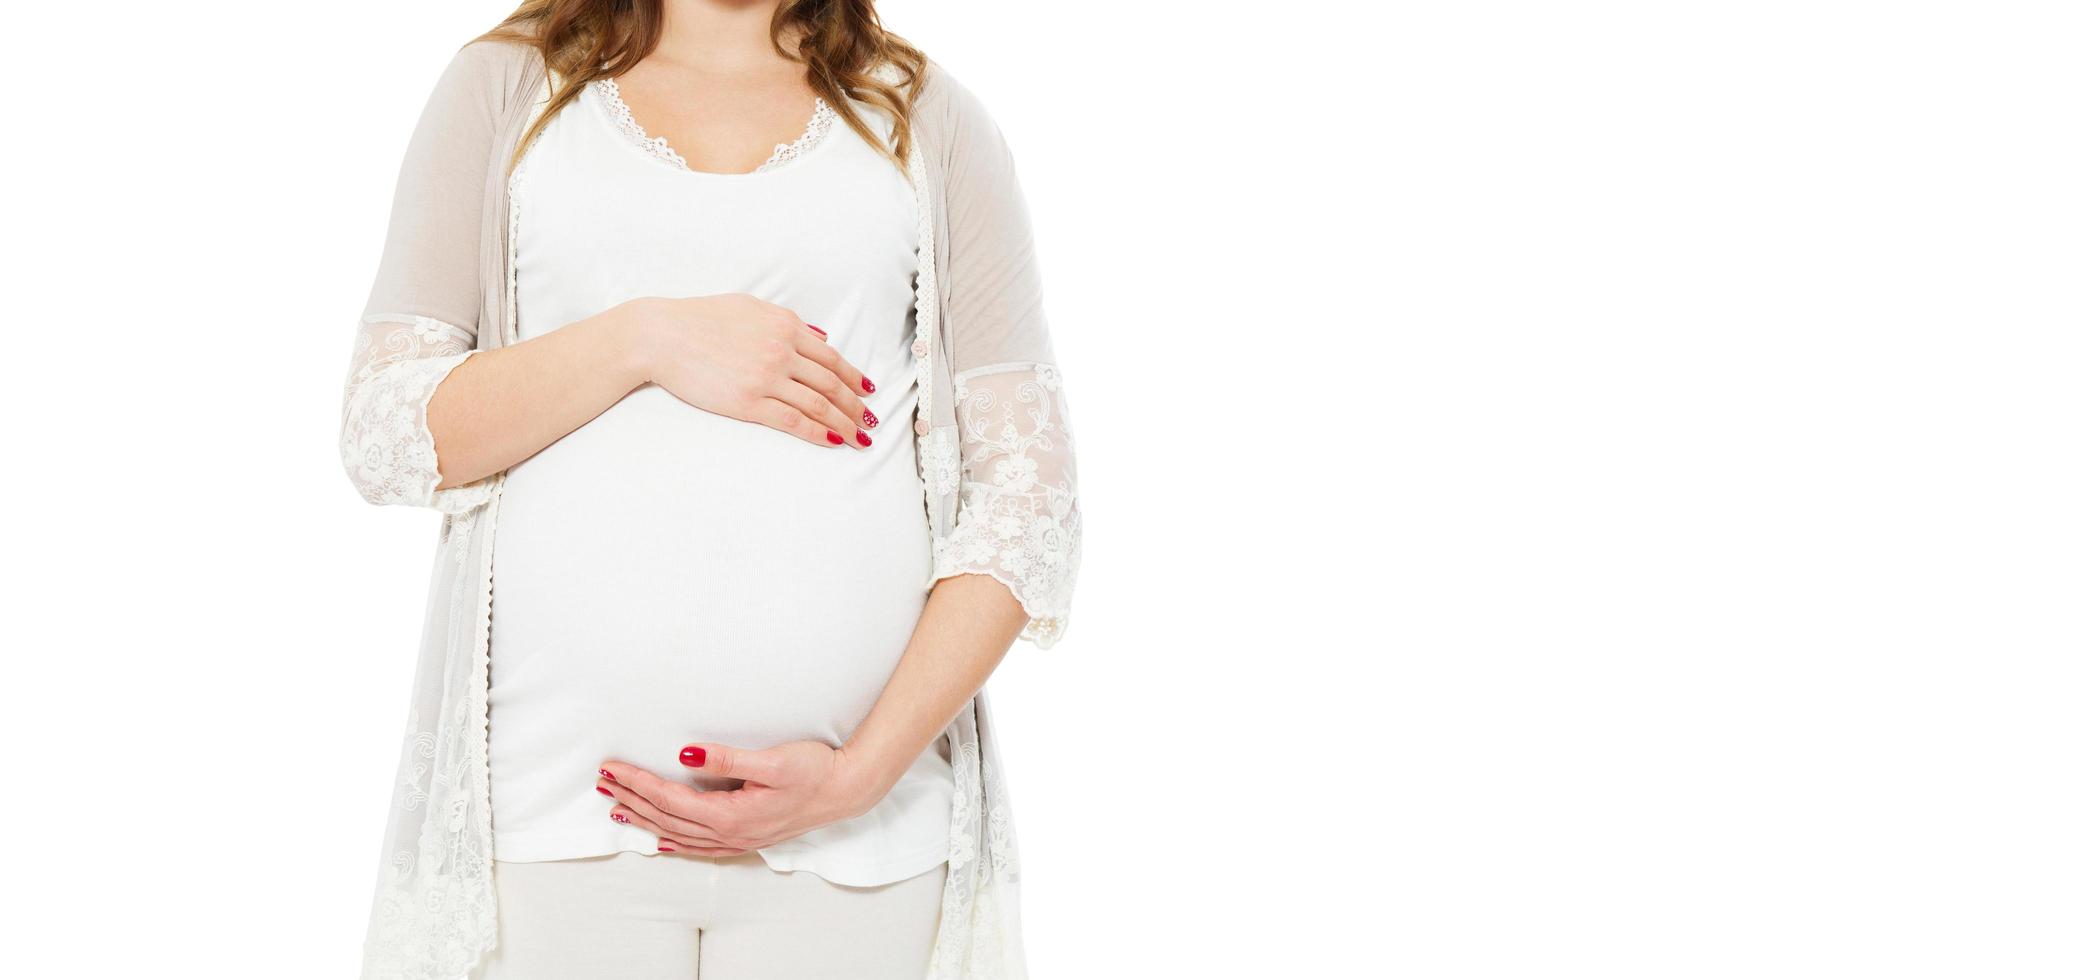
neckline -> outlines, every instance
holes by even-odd
[[[800,136],[789,142],[777,144],[763,163],[749,172],[719,172],[694,169],[669,145],[665,137],[649,135],[635,118],[621,97],[617,82],[611,78],[599,78],[591,83],[601,97],[600,105],[619,131],[652,158],[680,172],[713,178],[736,178],[757,176],[781,169],[783,165],[798,158],[820,143],[839,118],[832,107],[820,96],[816,95],[814,108]]]

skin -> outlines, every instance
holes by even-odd
[[[817,446],[868,451],[868,433],[879,424],[866,403],[875,387],[794,313],[747,295],[640,298],[532,339],[476,354],[452,370],[426,410],[446,489],[501,472],[597,417],[634,389],[652,381],[694,407],[761,425]],[[759,750],[709,743],[685,745],[679,757],[692,773],[742,780],[739,789],[705,791],[617,759],[601,760],[595,785],[612,800],[599,819],[614,819],[657,834],[659,850],[685,857],[730,856],[783,841],[870,810],[953,720],[1001,661],[1029,618],[1008,588],[990,575],[962,574],[936,582],[902,658],[873,708],[841,746],[796,741]],[[774,0],[668,0],[659,48],[618,79],[622,98],[651,135],[663,136],[693,169],[744,174],[762,163],[776,144],[797,138],[814,106],[804,67],[773,52],[769,36]]]

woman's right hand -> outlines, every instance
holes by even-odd
[[[749,295],[736,293],[686,298],[643,298],[625,304],[639,338],[648,379],[691,406],[736,419],[766,425],[815,445],[869,447],[868,433],[879,421],[861,400],[876,387],[828,344],[824,332],[806,323],[791,311]]]

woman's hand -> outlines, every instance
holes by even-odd
[[[860,398],[874,392],[876,387],[827,343],[825,331],[806,323],[791,311],[748,295],[739,293],[686,298],[641,298],[625,304],[649,379],[688,404],[710,412],[775,428],[815,445],[868,447],[878,420]]]
[[[863,814],[877,804],[892,784],[855,758],[819,742],[799,741],[753,751],[712,744],[687,745],[680,753],[680,762],[704,775],[743,780],[740,788],[705,791],[666,779],[625,761],[607,760],[600,769],[599,791],[616,799],[610,818],[655,833],[670,851],[707,856],[729,856],[779,843],[826,825]]]

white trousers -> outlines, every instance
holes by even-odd
[[[493,862],[499,922],[499,942],[473,975],[478,980],[921,980],[926,974],[939,917],[947,866],[875,888],[838,885],[805,871],[776,873],[754,852],[724,859],[621,852],[610,856],[528,863]]]

